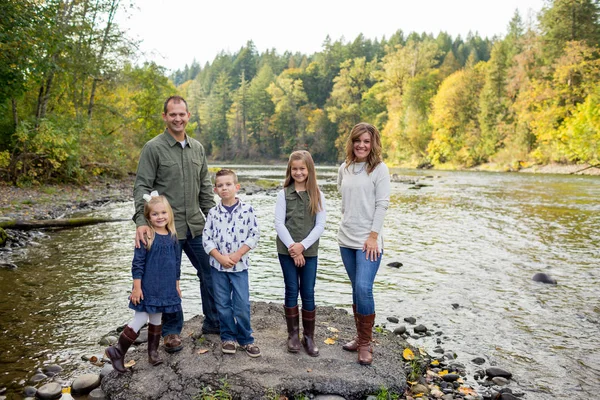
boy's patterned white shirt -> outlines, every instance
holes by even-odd
[[[208,255],[214,248],[222,254],[229,254],[236,251],[245,244],[252,249],[257,246],[260,234],[256,217],[252,206],[243,202],[237,197],[238,202],[237,206],[230,212],[222,206],[221,202],[209,210],[203,232],[203,247]],[[220,271],[229,272],[237,272],[245,270],[249,268],[249,252],[247,252],[233,268],[225,269],[221,265],[214,257],[209,256],[209,264]]]

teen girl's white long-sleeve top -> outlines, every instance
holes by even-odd
[[[383,251],[383,242],[382,231],[384,219],[389,203],[391,189],[389,169],[382,161],[370,174],[367,173],[365,163],[351,163],[348,169],[345,162],[339,167],[337,186],[342,198],[342,219],[338,233],[338,244],[342,247],[361,249],[372,231],[378,233],[377,241],[379,250]]]

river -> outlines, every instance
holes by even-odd
[[[377,321],[393,330],[397,325],[386,321],[387,316],[412,317],[431,330],[443,332],[441,347],[456,354],[472,373],[477,367],[469,361],[480,356],[488,361],[482,366],[497,365],[514,373],[510,388],[526,394],[526,399],[591,399],[600,394],[600,291],[600,178],[583,176],[401,170],[391,170],[401,176],[411,176],[427,185],[417,189],[407,184],[392,182],[392,196],[384,227],[385,254],[375,285]],[[134,224],[129,221],[52,232],[37,240],[37,244],[13,256],[17,270],[0,270],[0,388],[7,388],[9,398],[16,398],[36,369],[53,362],[66,368],[61,375],[66,378],[99,369],[80,359],[82,355],[103,354],[98,340],[109,330],[130,320],[132,313],[127,307]],[[336,168],[318,167],[319,182],[327,198],[327,226],[321,241],[316,296],[317,305],[351,307],[351,291],[335,240],[340,217],[340,199],[335,186]],[[276,193],[241,194],[256,209],[262,234],[259,246],[252,252],[250,278],[252,300],[283,303],[283,282],[276,255],[273,215]],[[201,312],[198,284],[194,269],[185,256],[182,269],[182,289],[186,319]],[[242,181],[261,179],[282,181],[285,166],[234,166]],[[134,204],[121,202],[92,212],[93,216],[130,218]],[[557,286],[531,281],[536,272],[546,272],[558,280]],[[435,335],[410,342],[431,352],[437,344]],[[399,270],[385,265],[394,261],[404,264]]]

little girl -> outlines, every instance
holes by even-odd
[[[130,298],[129,308],[135,310],[134,319],[125,327],[116,344],[106,349],[106,353],[110,359],[114,369],[121,373],[125,372],[124,359],[127,350],[136,339],[141,328],[148,320],[148,356],[150,365],[157,365],[163,362],[159,357],[158,350],[161,334],[161,318],[163,312],[172,313],[181,312],[181,293],[179,285],[181,260],[181,254],[174,224],[174,215],[168,200],[163,196],[154,191],[149,195],[145,194],[144,216],[152,232],[151,237],[147,238],[147,246],[135,249],[132,265],[133,289]]]
[[[315,357],[319,355],[319,351],[314,342],[315,314],[314,289],[316,279],[319,238],[324,230],[326,217],[325,199],[317,184],[314,162],[309,152],[301,150],[292,152],[289,158],[283,190],[278,193],[275,212],[275,227],[277,234],[277,249],[285,284],[285,303],[284,307],[288,332],[287,351],[296,353],[300,350],[298,296],[299,291],[302,300],[303,346],[308,355]]]

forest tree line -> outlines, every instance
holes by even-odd
[[[516,11],[503,37],[482,38],[477,34],[454,38],[446,33],[403,33],[400,29],[389,38],[371,39],[360,35],[352,41],[324,39],[322,50],[311,55],[270,50],[259,53],[251,40],[234,54],[223,52],[202,67],[196,62],[167,76],[166,69],[154,63],[136,64],[136,43],[129,40],[115,21],[117,12],[128,12],[121,0],[10,0],[0,4],[0,168],[0,177],[22,185],[49,180],[84,181],[91,175],[120,175],[135,170],[142,144],[164,130],[161,114],[163,100],[176,92],[187,99],[192,115],[187,132],[203,142],[211,159],[226,161],[283,161],[293,149],[309,149],[317,162],[335,164],[343,157],[344,141],[354,123],[368,120],[380,129],[384,142],[384,159],[391,165],[414,167],[463,168],[490,162],[511,170],[525,164],[555,162],[600,164],[600,7],[597,0],[549,0],[533,24],[526,24]]]

